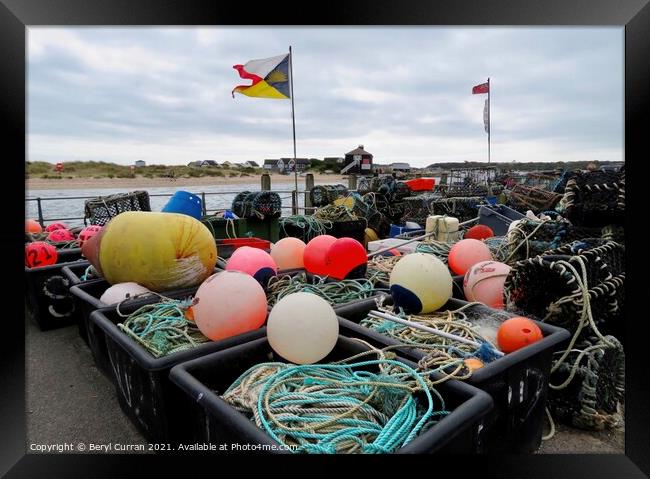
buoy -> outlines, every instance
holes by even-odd
[[[25,247],[25,266],[31,268],[51,265],[56,263],[58,256],[56,248],[51,244],[41,241],[28,243]]]
[[[379,237],[375,230],[371,228],[366,228],[364,231],[364,247],[367,247],[368,243],[372,241],[376,241],[379,240]]]
[[[454,244],[451,248],[448,255],[448,261],[449,267],[456,275],[464,275],[470,267],[479,262],[484,261],[492,260],[492,255],[487,245],[480,241],[475,239],[464,239]]]
[[[196,219],[184,214],[136,211],[130,211],[118,214],[104,226],[101,231],[85,242],[82,249],[84,255],[101,275],[111,284],[127,282],[135,282],[153,291],[159,292],[198,285],[213,273],[217,258],[217,250],[214,238],[206,226]]]
[[[463,286],[465,297],[468,301],[475,301],[480,302],[492,308],[499,309],[504,309],[503,291],[506,278],[511,268],[506,264],[494,261],[482,261],[472,266],[466,273],[463,282]]]
[[[542,339],[543,335],[539,327],[530,319],[523,317],[513,317],[503,322],[499,328],[497,334],[497,340],[499,348],[506,353],[510,353]]]
[[[64,223],[56,222],[58,223],[53,223],[45,227],[45,232],[51,232],[60,229],[66,229],[69,227]]]
[[[398,249],[394,248],[391,249],[377,255],[378,256],[390,257],[395,256],[401,256],[402,254]]]
[[[309,272],[316,275],[325,275],[327,274],[325,262],[326,255],[329,247],[338,239],[330,235],[319,235],[308,242],[303,253],[303,260],[305,269]]]
[[[227,262],[225,271],[239,271],[250,275],[256,279],[265,288],[269,279],[277,274],[278,268],[275,262],[269,253],[261,249],[247,246],[243,246],[236,249]]]
[[[32,219],[27,219],[29,220],[25,220],[25,232],[28,233],[37,234],[42,232],[43,230],[41,226],[37,221]]]
[[[299,292],[285,296],[275,305],[269,315],[267,326],[267,335],[270,346],[278,355],[295,364],[312,364],[326,357],[334,348],[338,339],[339,325],[335,312],[329,303],[315,294],[304,292]]]
[[[494,237],[494,233],[492,229],[486,225],[478,224],[468,229],[464,236],[465,239],[473,239],[480,240],[492,237]]]
[[[366,250],[362,244],[353,238],[344,237],[338,239],[331,244],[327,251],[325,258],[325,264],[326,274],[331,277],[338,280],[364,278],[367,268],[367,255]]]
[[[303,257],[306,244],[298,238],[292,237],[286,237],[281,239],[271,247],[271,255],[279,270],[299,268],[304,268],[304,263]]]
[[[251,275],[237,271],[224,271],[208,277],[199,287],[196,293],[189,316],[193,318],[197,326],[204,335],[214,341],[224,339],[258,329],[263,325],[267,315],[267,300],[263,288]]]
[[[58,242],[71,241],[75,239],[73,234],[69,230],[65,229],[57,229],[52,231],[48,234],[47,239],[52,242]]]
[[[474,371],[484,367],[484,363],[479,359],[470,357],[464,360],[465,365],[471,370],[469,371]]]
[[[124,283],[119,283],[109,287],[100,297],[100,301],[108,305],[116,304],[137,295],[151,292],[150,290],[134,282],[126,282]]]
[[[85,242],[93,236],[100,232],[103,226],[95,225],[90,225],[81,230],[77,238],[77,243],[81,248]]]
[[[435,311],[445,304],[452,297],[452,277],[447,267],[435,256],[423,253],[410,253],[402,257],[394,266],[389,278],[390,291],[396,306],[403,308],[406,313],[410,314],[427,313]]]

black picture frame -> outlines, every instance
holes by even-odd
[[[255,458],[194,455],[182,459],[172,456],[26,455],[25,438],[25,359],[23,314],[18,299],[23,269],[18,260],[18,248],[23,246],[19,222],[24,221],[24,210],[19,206],[24,190],[19,177],[24,178],[25,134],[25,61],[26,27],[44,25],[414,25],[556,26],[617,25],[625,28],[625,150],[628,188],[626,234],[628,285],[646,285],[639,259],[645,256],[639,242],[645,238],[639,227],[644,223],[648,202],[641,199],[648,155],[646,122],[650,87],[650,7],[647,0],[525,0],[474,0],[441,2],[410,0],[385,0],[304,4],[303,9],[292,4],[237,2],[193,0],[0,0],[0,97],[2,130],[5,134],[3,169],[4,215],[8,223],[0,236],[5,257],[5,312],[3,320],[0,371],[0,473],[13,477],[105,476],[179,467],[191,475],[199,474],[196,467],[203,466],[215,473],[224,474],[228,466],[242,468],[247,474],[252,468],[309,473],[325,471],[324,467],[333,466],[333,471],[350,472],[350,468],[394,465],[405,474],[444,474],[468,476],[539,478],[577,477],[643,477],[650,472],[650,410],[647,393],[650,380],[647,356],[648,320],[643,294],[635,295],[631,286],[626,286],[627,308],[626,369],[627,373],[625,455],[533,455],[527,456],[419,457],[301,457],[293,459],[293,464],[279,464],[276,457]]]

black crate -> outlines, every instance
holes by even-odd
[[[74,297],[79,309],[79,333],[91,349],[94,361],[99,370],[111,377],[111,369],[103,330],[97,327],[90,319],[91,314],[97,309],[110,307],[99,299],[111,285],[103,278],[80,283],[70,288],[70,292]],[[193,296],[199,286],[160,293],[165,296],[177,299]],[[131,300],[128,305],[140,306],[161,300],[157,296],[152,295]],[[121,311],[125,308],[120,307]]]
[[[324,230],[323,234],[331,235],[337,238],[348,237],[352,238],[363,244],[365,238],[366,220],[336,221],[331,223],[331,227]],[[310,237],[306,237],[306,230],[298,227],[292,224],[286,224],[279,229],[279,237],[282,238],[289,236],[299,238],[307,244],[312,238]]]
[[[244,444],[270,446],[279,446],[274,440],[247,418],[223,400],[217,393],[224,391],[246,370],[256,364],[271,361],[286,362],[272,351],[265,337],[176,365],[170,372],[170,378],[185,394],[184,420],[192,424],[192,441],[214,444]],[[401,449],[398,453],[425,453],[442,452],[467,453],[474,452],[483,417],[488,414],[492,406],[491,397],[481,391],[458,381],[449,381],[437,387],[452,413]],[[367,346],[340,335],[334,350],[321,362],[325,363],[342,359],[367,350]],[[267,452],[279,453],[286,452],[279,448]],[[414,368],[413,362],[398,358]]]
[[[187,442],[190,432],[188,421],[184,413],[184,395],[169,381],[169,371],[174,365],[217,351],[265,336],[266,327],[226,339],[204,343],[194,348],[170,354],[164,357],[156,358],[116,326],[125,320],[117,314],[115,306],[96,310],[91,316],[90,321],[97,328],[102,330],[108,355],[111,373],[115,386],[120,407],[150,443],[176,444]],[[143,304],[120,307],[121,313],[131,313]]]
[[[74,266],[81,257],[81,250],[77,248],[58,251],[57,264],[33,268],[25,268],[25,287],[26,293],[25,298],[27,310],[36,322],[41,330],[44,331],[73,324],[77,319],[78,313],[75,309],[75,304],[69,292],[70,281],[61,273],[64,266]]]
[[[494,408],[485,422],[485,429],[482,434],[482,452],[501,452],[532,453],[540,446],[545,416],[545,405],[547,396],[552,355],[571,336],[567,330],[536,321],[545,337],[541,340],[492,362],[474,372],[466,382],[490,394],[494,402]],[[377,308],[373,301],[367,300],[337,310],[343,334],[366,339],[372,344],[379,346],[400,344],[398,341],[359,325],[359,321],[365,318],[369,310]],[[412,348],[397,349],[406,358],[418,360],[426,355],[423,351]],[[457,309],[468,302],[452,299],[439,310]],[[512,312],[510,316],[518,316]]]
[[[79,262],[62,267],[62,273],[67,279],[71,287],[91,281],[96,281],[97,279],[81,280],[90,264],[88,261],[79,261]],[[79,335],[87,345],[89,345],[86,322],[84,319],[84,302],[80,300],[81,299],[71,293],[75,305],[75,309],[79,314],[76,315]]]

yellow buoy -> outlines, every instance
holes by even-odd
[[[194,218],[184,214],[147,212],[124,212],[115,217],[105,226],[99,239],[98,258],[100,270],[108,282],[112,284],[127,282],[134,282],[153,291],[161,291],[192,286],[199,284],[213,273],[217,258],[217,251],[214,239],[206,226]]]

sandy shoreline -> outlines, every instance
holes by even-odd
[[[105,178],[95,179],[91,178],[55,179],[48,179],[34,178],[26,180],[25,186],[27,191],[37,189],[81,189],[104,188],[122,188],[145,189],[149,187],[211,186],[224,185],[235,185],[255,183],[261,183],[260,176],[256,176],[226,178],[218,177],[177,178],[173,181],[167,178],[147,178],[143,177],[131,178]],[[347,186],[347,179],[337,174],[314,174],[314,180],[315,184],[338,182]],[[278,184],[293,186],[295,181],[293,176],[273,174],[271,178],[271,185]],[[298,176],[298,189],[304,189],[306,178]]]

